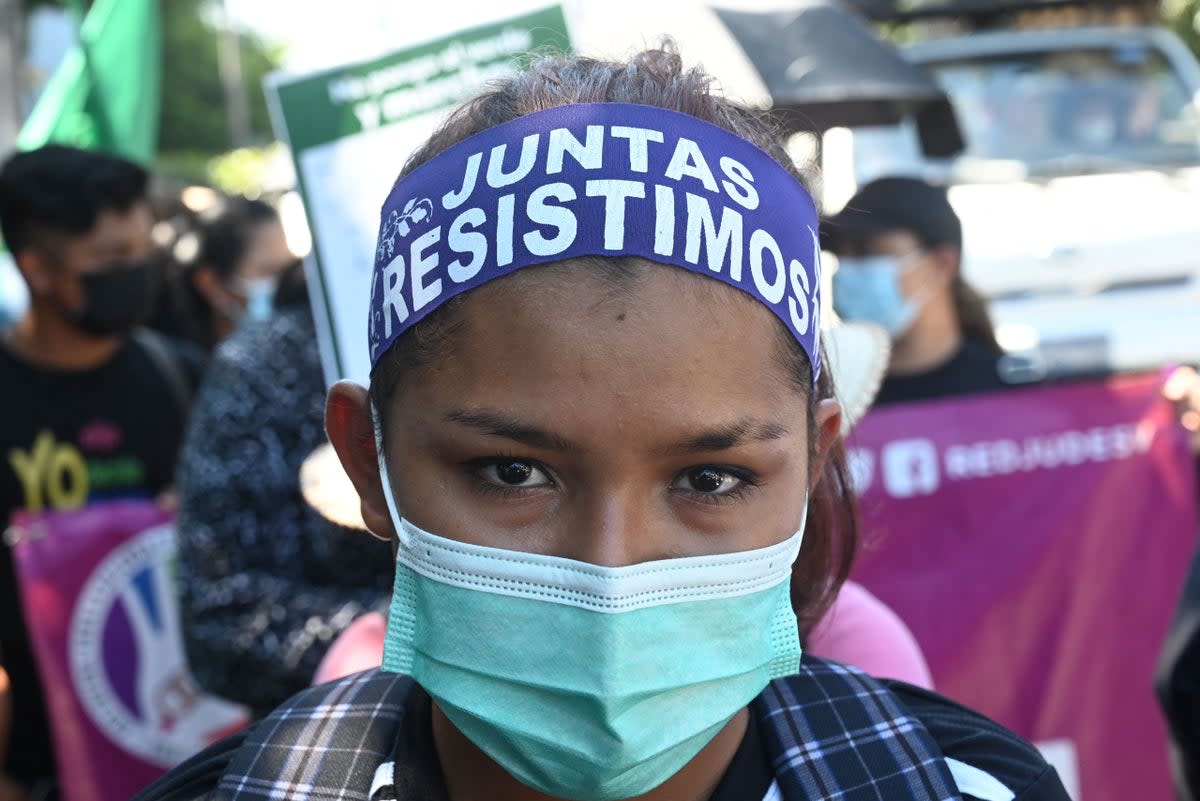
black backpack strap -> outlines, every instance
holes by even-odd
[[[401,726],[405,702],[413,685],[412,678],[375,669],[312,688],[298,694],[253,727],[231,761],[218,787],[217,797],[229,801],[282,801],[302,798],[311,801],[368,801],[377,767],[392,760],[392,751]]]
[[[911,799],[915,801],[962,801],[940,749],[922,722],[912,717],[889,689],[857,669],[805,656],[797,675],[773,681],[754,702],[756,717],[764,723],[763,735],[780,791],[785,801],[817,801],[834,798],[844,801],[877,801],[881,799]]]
[[[163,336],[149,329],[137,328],[132,333],[133,340],[141,347],[165,381],[182,417],[186,420],[191,404],[193,392],[185,370],[179,358]]]

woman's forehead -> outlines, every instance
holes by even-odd
[[[732,324],[761,317],[746,311],[759,311],[761,306],[743,292],[724,284],[675,267],[632,256],[623,256],[617,258],[583,257],[530,268],[511,274],[471,292],[468,297],[502,297],[514,305],[528,306],[533,314],[555,315],[554,309],[545,309],[530,300],[532,296],[544,297],[582,298],[601,303],[619,303],[623,301],[636,301],[638,305],[667,312],[678,306],[701,305],[711,308],[714,316],[729,317]]]
[[[469,295],[463,307],[464,319],[474,335],[462,343],[469,347],[486,344],[494,338],[496,330],[511,331],[517,319],[535,332],[555,326],[569,325],[592,331],[613,346],[619,341],[637,341],[670,331],[700,330],[736,341],[750,359],[758,343],[769,346],[786,334],[770,312],[742,292],[721,283],[672,267],[631,256],[618,259],[588,258],[570,260],[543,267],[530,268],[480,288]],[[583,336],[580,345],[595,338]]]
[[[520,398],[536,392],[581,403],[598,390],[610,400],[619,396],[630,402],[702,405],[746,404],[747,399],[794,395],[793,373],[781,357],[786,332],[772,313],[734,288],[675,268],[633,259],[617,266],[595,259],[581,259],[523,271],[470,292],[458,310],[452,336],[410,384],[435,389],[439,404],[478,403],[488,398]]]
[[[905,228],[897,227],[864,238],[866,252],[875,253],[905,253],[921,248],[921,242],[916,233]]]

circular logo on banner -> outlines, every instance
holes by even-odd
[[[86,580],[73,611],[68,641],[71,672],[76,694],[92,723],[115,744],[135,756],[162,767],[171,767],[246,723],[249,718],[244,707],[201,692],[193,680],[184,657],[172,571],[176,554],[173,525],[165,524],[146,531],[113,549]]]

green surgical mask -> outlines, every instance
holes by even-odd
[[[645,794],[676,774],[773,679],[796,672],[801,651],[788,589],[791,567],[799,551],[803,529],[777,545],[746,552],[664,560],[614,568],[549,556],[471,545],[424,531],[398,516],[385,466],[381,465],[383,484],[400,543],[383,662],[385,670],[411,675],[432,697],[449,720],[470,740],[523,784],[552,796],[583,801],[609,801]]]

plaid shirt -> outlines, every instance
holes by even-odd
[[[834,663],[806,659],[798,676],[773,681],[754,703],[775,736],[767,740],[783,799],[843,799],[868,799],[957,800],[961,799],[940,750],[922,723],[906,713],[889,690],[860,671]]]
[[[752,704],[752,712],[762,725],[764,745],[776,778],[763,801],[955,801],[978,798],[990,801],[1038,799],[1069,800],[1054,774],[1029,746],[986,719],[929,694],[932,704],[946,713],[966,716],[968,737],[976,740],[991,734],[991,749],[999,759],[1022,765],[1023,786],[1010,790],[989,774],[946,756],[921,719],[913,716],[892,690],[855,669],[806,657],[797,675],[774,681]],[[134,801],[414,801],[397,798],[392,782],[394,751],[412,681],[409,677],[372,670],[304,691],[249,731],[228,760],[217,767],[203,753],[139,795]]]
[[[378,766],[391,760],[392,747],[400,727],[405,699],[413,681],[407,676],[372,670],[305,691],[271,714],[253,729],[222,778],[213,799],[235,801],[366,801]]]

